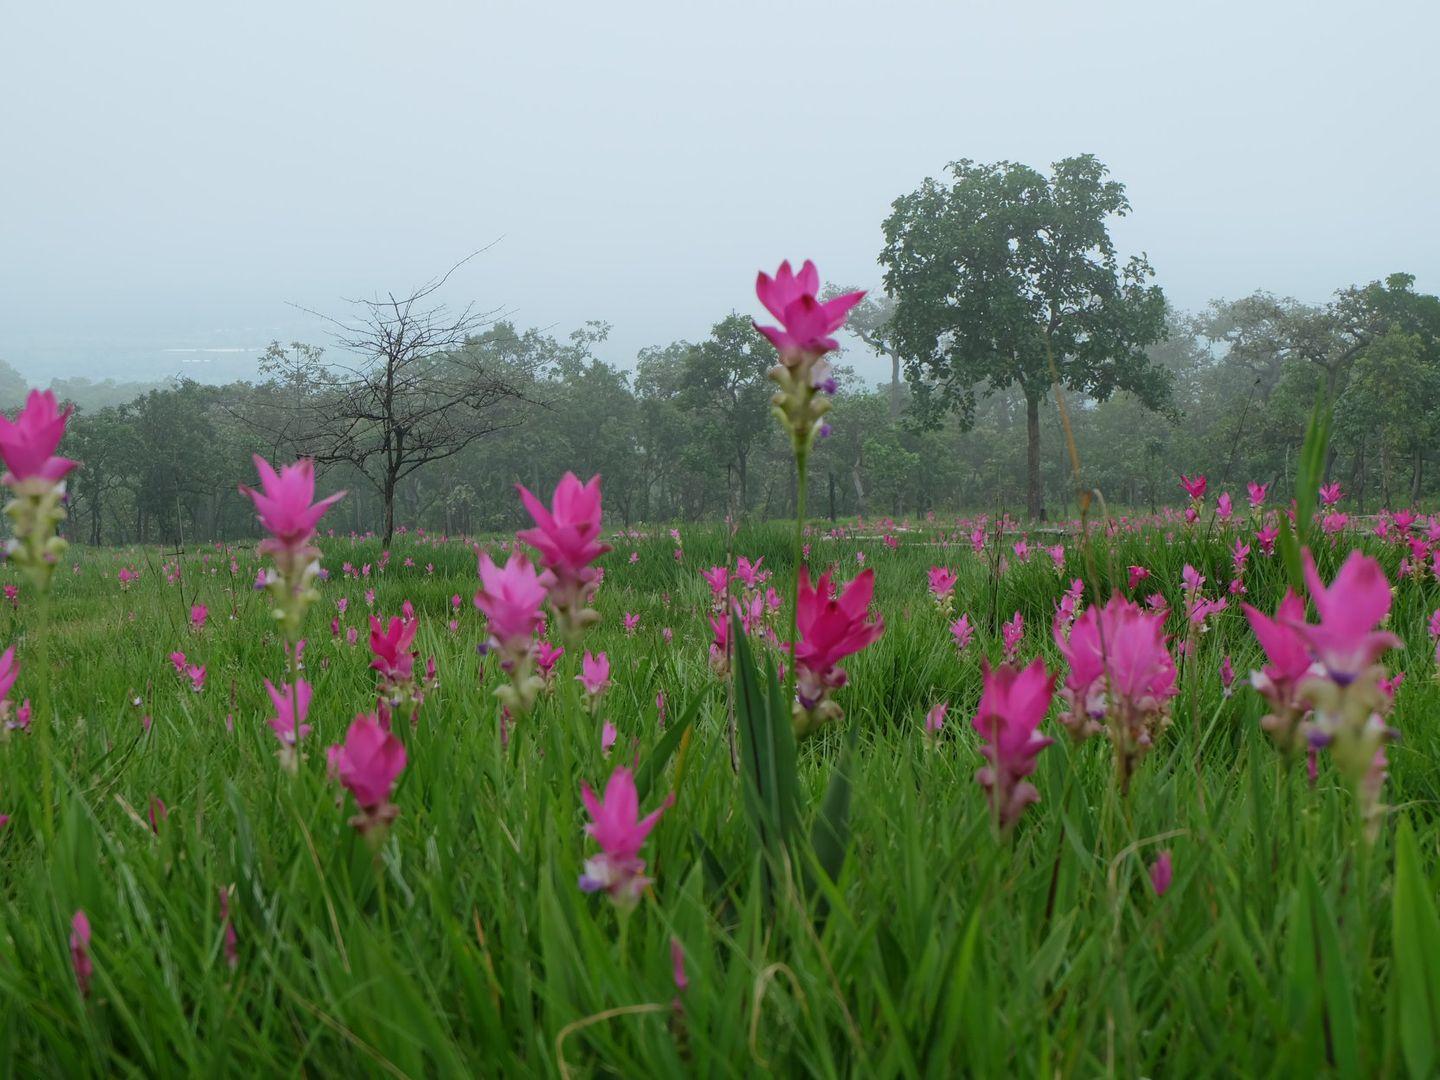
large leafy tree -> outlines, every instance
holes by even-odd
[[[1093,155],[1083,155],[1056,162],[1050,176],[1011,161],[984,165],[964,159],[949,166],[949,183],[928,178],[917,190],[896,200],[884,226],[885,287],[894,304],[886,336],[904,359],[918,418],[932,424],[951,411],[970,424],[980,397],[1018,387],[1026,404],[1027,452],[1027,508],[1032,518],[1044,518],[1040,470],[1040,403],[1057,376],[1061,385],[1100,401],[1126,389],[1152,409],[1170,406],[1170,384],[1165,370],[1150,361],[1145,349],[1165,333],[1165,300],[1143,255],[1120,261],[1109,233],[1109,223],[1131,209],[1123,187]]]

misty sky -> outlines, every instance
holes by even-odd
[[[591,317],[614,324],[604,358],[629,365],[639,347],[699,336],[730,309],[753,311],[753,274],[786,258],[814,257],[827,280],[877,285],[881,222],[892,200],[959,157],[1041,165],[1074,153],[1095,152],[1128,187],[1135,213],[1115,231],[1122,252],[1147,251],[1171,300],[1187,309],[1263,287],[1317,302],[1341,286],[1408,269],[1428,291],[1440,290],[1440,146],[1433,46],[1440,37],[1440,8],[1430,3],[880,3],[393,2],[107,3],[7,4],[0,38],[0,355],[34,379],[66,374],[156,378],[185,369],[175,348],[251,348],[276,337],[323,335],[285,301],[336,311],[339,297],[413,286],[483,244],[504,239],[457,275],[447,297],[510,309],[516,322],[565,333]]]

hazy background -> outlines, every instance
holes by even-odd
[[[1185,308],[1263,288],[1318,302],[1336,288],[1408,269],[1423,292],[1440,289],[1435,46],[1440,25],[1435,4],[683,3],[327,3],[6,5],[0,55],[0,355],[37,382],[61,375],[151,379],[181,372],[209,380],[245,374],[270,338],[323,340],[323,330],[285,302],[338,310],[338,297],[414,286],[478,246],[504,239],[457,275],[447,296],[507,309],[518,323],[565,331],[593,317],[614,323],[605,358],[627,364],[641,346],[700,336],[729,309],[752,310],[752,275],[786,257],[815,257],[827,279],[878,285],[879,226],[891,201],[956,158],[1015,159],[1041,167],[1068,154],[1093,151],[1128,187],[1136,212],[1114,232],[1123,251],[1146,249],[1171,300]]]

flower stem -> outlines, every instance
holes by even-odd
[[[786,669],[786,683],[788,699],[793,706],[795,699],[796,673],[796,649],[798,645],[798,597],[799,579],[804,558],[804,531],[806,515],[807,475],[807,451],[797,447],[795,456],[797,473],[796,518],[793,547],[793,571],[791,576],[789,654]]]
[[[53,720],[50,665],[49,660],[50,618],[50,597],[48,589],[41,589],[39,599],[36,663],[40,677],[38,688],[39,705],[37,746],[41,759],[41,775],[43,835],[48,849],[54,838]]]

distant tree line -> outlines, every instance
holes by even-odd
[[[885,224],[884,281],[852,314],[846,347],[889,359],[891,378],[876,388],[853,377],[842,351],[830,429],[810,456],[808,504],[817,516],[900,516],[1025,507],[1034,518],[1074,514],[1076,482],[1056,399],[1063,396],[1086,489],[1098,488],[1112,508],[1149,509],[1178,500],[1177,473],[1200,471],[1238,492],[1248,479],[1285,485],[1317,394],[1336,406],[1326,478],[1343,482],[1354,510],[1425,501],[1440,488],[1432,463],[1440,422],[1440,298],[1419,292],[1407,273],[1342,289],[1316,306],[1261,292],[1186,315],[1168,306],[1143,255],[1122,260],[1109,240],[1108,221],[1130,210],[1123,189],[1092,156],[1059,161],[1048,176],[1019,165],[961,162],[896,202]],[[236,487],[254,477],[251,455],[316,458],[325,487],[345,487],[351,495],[327,520],[338,530],[389,534],[400,524],[456,534],[513,529],[518,523],[514,483],[547,489],[565,470],[603,474],[608,520],[617,525],[789,515],[797,497],[790,449],[770,413],[772,351],[743,314],[721,317],[706,338],[644,349],[634,358],[605,358],[608,327],[597,321],[563,339],[470,309],[452,313],[430,301],[444,276],[410,293],[352,304],[327,345],[273,343],[261,359],[258,379],[216,386],[183,380],[116,401],[117,386],[56,385],[80,405],[66,452],[85,463],[72,484],[70,534],[88,543],[194,543],[254,535],[253,512]],[[24,384],[0,364],[0,406],[17,403]]]

